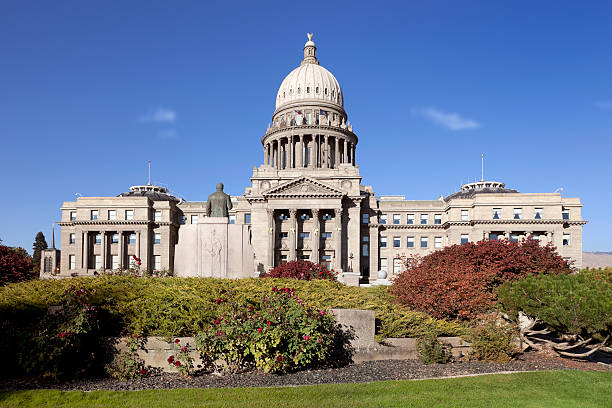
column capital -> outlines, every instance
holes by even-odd
[[[299,211],[295,208],[290,208],[289,210],[289,214],[291,218],[295,218],[297,214],[297,211]]]

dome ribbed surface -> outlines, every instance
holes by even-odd
[[[343,95],[339,84],[333,74],[323,67],[317,64],[312,64],[308,63],[296,68],[288,74],[282,82],[278,91],[276,101],[276,109],[290,103],[302,100],[321,100],[336,104],[343,108]]]

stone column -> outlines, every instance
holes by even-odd
[[[82,266],[86,273],[89,268],[89,233],[90,232],[87,231],[83,232],[83,264]]]
[[[311,168],[315,167],[316,163],[316,150],[315,135],[311,135],[311,140],[307,143],[307,148],[310,147],[310,150],[312,154],[309,155],[309,162],[307,167]]]
[[[334,148],[335,151],[334,164],[333,164],[335,168],[338,168],[338,165],[340,161],[340,154],[339,145],[340,139],[336,135],[335,139]]]
[[[352,154],[351,152],[352,158],[352,162],[353,166],[356,166],[356,148],[355,144],[352,144]]]
[[[340,273],[342,270],[342,207],[339,207],[334,210],[335,219],[334,244],[335,242],[334,259],[334,268],[337,273]]]
[[[106,231],[101,231],[102,239],[102,255],[101,253],[102,259],[102,270],[106,269],[107,261],[106,257],[107,249],[107,236]]]
[[[289,160],[289,168],[294,168],[295,166],[295,157],[294,159],[295,154],[294,143],[294,139],[293,135],[290,136],[289,145],[290,149]]]
[[[303,136],[301,133],[300,135],[296,135],[296,142],[295,163],[296,163],[294,167],[299,168],[303,167]]]
[[[298,235],[297,226],[297,209],[291,208],[289,211],[290,222],[289,245],[289,257],[288,261],[293,261],[297,260],[297,233]]]
[[[267,212],[268,220],[268,233],[269,237],[268,242],[268,255],[267,259],[268,265],[268,270],[274,269],[274,263],[275,241],[275,227],[274,210],[268,208]]]
[[[348,209],[349,217],[347,238],[348,236],[348,256],[353,255],[352,264],[352,272],[356,273],[360,273],[360,260],[361,256],[360,249],[361,234],[360,233],[361,228],[360,201],[355,202],[355,206]]]
[[[378,277],[379,261],[379,236],[378,225],[377,224],[373,225],[370,225],[369,232],[369,265],[370,272],[369,281],[371,282],[375,281]]]
[[[325,145],[324,154],[325,168],[329,168],[330,167],[329,163],[330,161],[330,157],[329,153],[330,149],[329,148],[329,139],[328,135],[324,135],[324,147]]]
[[[347,163],[346,152],[346,139],[342,138],[341,141],[342,150],[341,151],[341,159],[342,163]]]
[[[267,144],[266,144],[263,149],[264,151],[264,165],[265,165],[269,164],[267,163],[268,159]]]
[[[311,239],[312,245],[312,257],[311,261],[316,263],[320,263],[320,232],[319,209],[312,209],[313,221],[313,227]]]
[[[124,261],[124,236],[122,231],[118,231],[119,238],[118,241],[118,249],[119,265],[119,269],[123,269]]]
[[[550,231],[548,231],[547,233],[546,231],[547,243],[551,243],[552,245],[553,241],[553,233]]]

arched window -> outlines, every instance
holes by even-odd
[[[316,87],[316,92],[318,95],[319,91],[319,87]]]
[[[328,93],[328,89],[326,87],[324,91],[325,95],[329,94]]]
[[[310,93],[310,87],[307,87],[307,93]]]
[[[302,88],[298,87],[298,94],[301,94],[301,89]]]
[[[292,95],[292,90],[291,88],[289,94]]]
[[[336,91],[332,90],[332,98],[336,97],[335,96],[335,92]]]
[[[283,98],[285,98],[285,92],[283,92]]]

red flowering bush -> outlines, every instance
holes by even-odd
[[[139,356],[138,351],[140,349],[144,349],[145,339],[136,333],[135,333],[125,338],[126,348],[113,357],[112,361],[105,368],[108,374],[115,378],[125,381],[145,377],[149,372],[145,366],[144,360]]]
[[[193,362],[193,358],[190,353],[191,353],[191,348],[188,342],[184,346],[179,344],[181,340],[177,338],[170,343],[173,347],[180,349],[176,355],[172,355],[167,359],[168,363],[171,367],[175,368],[184,376],[189,376],[194,366]]]
[[[272,293],[264,295],[260,305],[245,307],[239,304],[234,304],[234,310],[218,317],[211,328],[202,332],[196,336],[196,345],[200,352],[205,363],[211,364],[216,360],[223,360],[228,371],[235,372],[253,367],[269,372],[281,372],[311,366],[324,361],[332,355],[338,336],[334,318],[326,312],[308,307],[297,297],[291,288],[273,288]]]
[[[529,239],[518,243],[509,242],[505,240],[497,241],[483,241],[451,246],[432,253],[420,259],[409,258],[406,263],[406,270],[397,276],[391,290],[399,302],[439,318],[450,318],[469,319],[491,308],[496,299],[496,288],[506,281],[515,281],[522,277],[535,274],[570,273],[570,265],[559,256],[552,245],[541,246],[537,240]]]
[[[14,248],[2,245],[0,245],[0,285],[4,285],[8,283],[32,279],[34,278],[32,259],[23,248]]]
[[[299,260],[283,263],[262,276],[265,278],[289,278],[303,280],[324,279],[337,280],[336,273],[332,270],[328,270],[326,265],[322,264],[318,264],[308,261]]]

